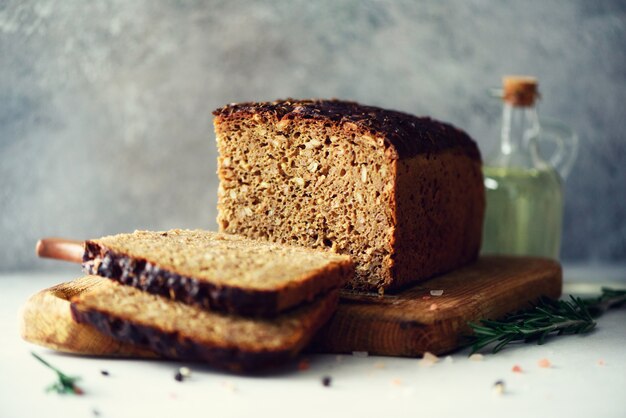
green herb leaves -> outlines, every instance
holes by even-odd
[[[34,357],[43,364],[52,370],[57,374],[58,380],[46,388],[47,392],[53,391],[60,394],[64,394],[69,393],[78,395],[82,395],[84,393],[82,389],[75,384],[81,378],[77,377],[72,377],[65,374],[50,364],[32,351],[31,353]]]
[[[544,298],[531,308],[507,316],[500,321],[482,320],[478,323],[468,323],[474,332],[469,341],[473,353],[493,344],[492,352],[496,353],[509,344],[516,341],[544,343],[547,337],[554,335],[577,334],[590,332],[596,325],[595,318],[601,315],[608,309],[622,305],[626,300],[626,290],[615,290],[603,287],[601,296],[595,298],[583,299],[571,296],[569,301],[556,301]]]

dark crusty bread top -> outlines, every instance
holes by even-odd
[[[287,360],[295,355],[307,344],[314,334],[329,318],[335,310],[338,300],[338,289],[334,290],[310,303],[275,318],[253,318],[208,311],[144,292],[129,286],[124,286],[107,279],[103,279],[99,284],[86,289],[71,299],[72,315],[77,322],[90,324],[102,332],[120,341],[148,348],[168,358],[205,361],[217,367],[237,371],[248,371],[267,367]],[[99,278],[88,276],[95,280]]]
[[[353,273],[350,257],[329,252],[250,239],[235,235],[199,230],[171,230],[167,231],[136,231],[130,234],[122,234],[86,241],[83,265],[86,272],[110,278],[141,289],[209,309],[241,314],[271,316],[298,305],[332,289],[341,287]]]
[[[437,121],[428,117],[418,117],[402,112],[362,105],[351,101],[314,99],[306,100],[285,99],[272,102],[251,102],[230,104],[214,111],[214,116],[226,118],[247,117],[254,115],[270,115],[279,120],[310,120],[333,123],[337,125],[354,124],[364,132],[384,137],[387,144],[394,149],[397,158],[410,158],[419,154],[439,152],[452,149],[458,149],[472,158],[481,161],[480,153],[476,144],[466,133],[449,124]]]

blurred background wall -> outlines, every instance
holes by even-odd
[[[566,263],[626,263],[626,1],[490,1],[486,0],[426,1],[236,1],[111,0],[95,1],[3,0],[0,9],[0,270],[55,268],[61,264],[34,259],[33,247],[41,236],[62,236],[80,239],[142,228],[216,227],[216,154],[210,111],[229,102],[296,97],[337,97],[443,119],[469,131],[486,154],[499,138],[500,103],[486,95],[487,88],[499,85],[502,74],[525,73],[538,76],[543,97],[539,109],[541,115],[557,118],[572,126],[581,136],[580,156],[567,183],[562,257]]]

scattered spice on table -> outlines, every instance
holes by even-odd
[[[438,305],[436,303],[432,303],[429,308],[429,310],[433,311],[438,309]]]
[[[597,363],[598,365],[603,366],[605,365],[605,361],[603,359],[599,359]]]
[[[190,378],[191,374],[191,370],[187,367],[180,367],[176,373],[174,377],[176,381],[181,382],[185,380],[186,379]]]
[[[423,356],[420,360],[418,364],[422,367],[429,367],[433,365],[439,361],[439,358],[435,355],[429,352],[425,352]]]
[[[426,295],[422,296],[423,301],[424,300],[427,300],[431,299],[431,296],[427,295]]]
[[[111,374],[106,370],[101,370],[101,374],[104,376],[108,376]]]
[[[506,388],[505,386],[505,382],[502,380],[498,380],[494,383],[493,388],[493,390],[495,394],[500,395],[504,394]]]
[[[521,367],[522,366],[520,366],[516,364],[512,368],[512,372],[517,373],[522,373],[523,371]]]
[[[330,376],[324,376],[322,379],[322,385],[325,387],[330,387],[331,385],[332,380]]]
[[[542,368],[550,368],[552,365],[549,359],[545,358],[542,359],[538,361],[538,366]]]
[[[474,353],[469,356],[469,360],[474,361],[482,361],[484,357],[482,354],[478,353]]]

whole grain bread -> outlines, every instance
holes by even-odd
[[[424,117],[336,100],[283,100],[274,102],[231,104],[215,111],[214,123],[219,153],[218,225],[221,231],[278,242],[332,250],[338,253],[350,255],[356,264],[356,275],[347,283],[350,288],[382,291],[395,288],[451,270],[474,260],[479,252],[485,203],[480,153],[476,144],[467,134],[448,124]]]
[[[349,257],[326,252],[254,240],[235,235],[196,230],[172,230],[163,232],[137,231],[131,234],[122,234],[86,241],[83,266],[86,273],[100,275],[143,290],[208,309],[237,314],[271,316],[299,305],[329,291],[343,286],[352,274],[353,267]]]
[[[110,280],[95,276],[88,276],[58,284],[49,288],[44,289],[31,296],[21,309],[20,320],[20,334],[25,341],[58,351],[62,352],[92,356],[154,358],[159,357],[149,350],[129,344],[122,343],[99,332],[89,325],[77,324],[73,321],[70,306],[70,299],[90,289],[100,286],[106,286]]]
[[[75,322],[92,325],[99,331],[121,342],[147,348],[167,358],[206,362],[215,367],[237,372],[250,372],[282,364],[295,356],[310,340],[316,331],[329,319],[336,307],[338,299],[338,288],[326,293],[313,302],[273,318],[251,318],[209,311],[146,292],[105,279],[100,279],[106,283],[89,288],[71,299],[71,310]]]

